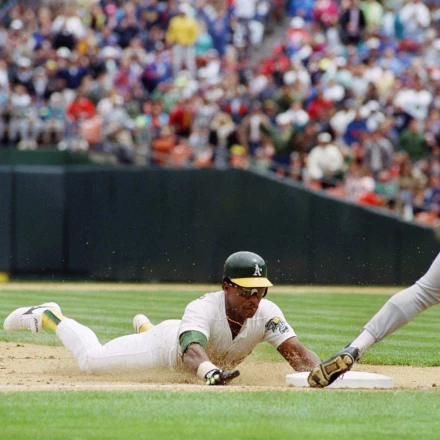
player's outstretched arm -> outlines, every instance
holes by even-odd
[[[224,385],[229,383],[233,379],[239,376],[239,371],[235,370],[231,372],[227,371],[221,369],[211,362],[203,346],[199,343],[195,342],[187,346],[183,355],[183,361],[190,371],[202,379],[206,381],[206,385]]]
[[[197,374],[197,370],[201,363],[209,361],[209,358],[203,346],[198,343],[193,343],[187,347],[183,356],[183,361],[188,368],[192,373]]]
[[[291,337],[282,343],[277,349],[280,354],[286,359],[295,371],[308,371],[320,362],[320,359],[317,354],[303,346],[299,341],[297,337]]]

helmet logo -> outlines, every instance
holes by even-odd
[[[253,275],[254,276],[261,276],[261,272],[262,270],[256,262],[255,267],[255,271]]]

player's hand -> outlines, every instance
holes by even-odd
[[[224,385],[228,383],[233,379],[239,376],[240,372],[237,370],[231,371],[233,372],[226,371],[219,369],[215,369],[208,372],[205,377],[206,381],[206,385],[210,386],[217,385]]]

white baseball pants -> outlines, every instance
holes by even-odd
[[[181,320],[170,320],[164,321],[146,332],[123,336],[110,341],[104,345],[100,343],[94,332],[89,328],[72,319],[67,319],[60,322],[57,328],[56,334],[66,348],[73,356],[82,372],[107,372],[124,371],[160,367],[171,368],[176,367],[180,360],[179,353],[178,332]]]
[[[432,306],[440,303],[440,253],[434,261],[426,274],[410,287],[397,293],[388,300],[372,319],[368,322],[364,328],[375,337],[377,342],[381,340],[412,320],[417,315]]]

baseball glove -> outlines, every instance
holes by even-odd
[[[226,371],[219,369],[215,369],[208,372],[205,377],[206,381],[206,385],[210,386],[217,385],[225,385],[229,383],[233,379],[239,376],[240,372],[237,370],[231,371],[233,372]]]

